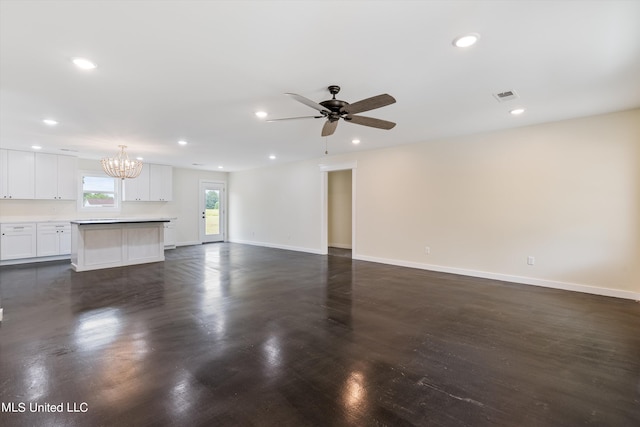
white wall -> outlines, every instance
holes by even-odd
[[[205,180],[227,182],[227,172],[212,172],[177,168],[173,168],[173,200],[169,202],[123,202],[121,211],[117,213],[105,213],[99,217],[177,217],[176,228],[176,240],[178,245],[199,243],[199,180]],[[48,220],[66,220],[82,218],[95,218],[96,214],[92,212],[77,212],[77,201],[33,200],[0,200],[0,222]],[[84,171],[101,171],[100,165],[98,160],[78,159],[78,169]]]
[[[278,167],[254,170],[229,174],[229,187],[228,191],[229,207],[229,237],[231,241],[321,253],[321,193],[322,183],[317,160],[289,164]]]
[[[349,169],[330,172],[328,174],[328,204],[327,202],[328,213],[327,217],[328,223],[328,246],[347,249],[352,249],[352,171]]]
[[[483,134],[421,143],[322,159],[322,163],[357,161],[355,258],[417,267],[630,298],[640,298],[640,109],[623,112]],[[312,252],[323,253],[321,234],[323,217],[321,210],[324,189],[322,175],[315,160],[248,172],[230,173],[230,239],[274,246],[286,245]],[[535,256],[535,266],[527,265],[527,256]],[[295,236],[295,241],[288,244],[287,235]],[[425,246],[430,246],[431,254],[425,254]]]

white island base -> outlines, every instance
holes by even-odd
[[[169,219],[137,220],[112,219],[114,220],[80,220],[71,222],[71,263],[73,270],[78,272],[138,264],[164,261],[164,223],[170,221]]]

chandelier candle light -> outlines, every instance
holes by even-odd
[[[130,160],[125,151],[126,145],[119,145],[121,150],[116,157],[108,157],[101,159],[102,169],[110,176],[124,180],[126,178],[135,178],[139,176],[143,167],[143,163],[138,160]]]

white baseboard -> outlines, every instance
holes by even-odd
[[[349,244],[331,243],[327,246],[341,249],[347,249],[351,250],[353,245]]]
[[[54,261],[65,260],[69,260],[71,256],[68,254],[64,255],[50,256],[16,259],[6,260],[0,261],[0,266],[11,265],[25,264],[32,263]]]
[[[182,246],[186,246],[199,245],[203,243],[200,241],[187,241],[185,242],[180,242],[176,243],[176,247]]]
[[[295,251],[315,254],[322,255],[326,255],[326,251],[322,251],[318,249],[295,246],[275,244],[271,243],[243,240],[233,239],[228,241],[232,243],[237,243],[264,247]]]
[[[571,283],[504,274],[450,267],[406,261],[391,259],[374,257],[358,254],[353,254],[352,259],[419,269],[433,271],[456,274],[467,276],[483,278],[529,285],[572,291],[611,297],[640,301],[640,293],[616,289],[604,288],[581,284]]]

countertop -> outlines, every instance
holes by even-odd
[[[177,217],[162,217],[152,218],[148,217],[110,218],[57,218],[35,217],[27,219],[24,217],[4,217],[0,219],[0,224],[14,224],[37,223],[62,223],[67,222],[79,224],[88,224],[93,223],[97,224],[120,223],[151,222],[169,222],[173,220],[177,220]]]
[[[170,222],[172,218],[111,218],[109,219],[101,218],[99,219],[87,219],[71,220],[70,222],[73,224],[83,225],[102,224],[110,224],[133,223],[143,223],[166,222]]]

